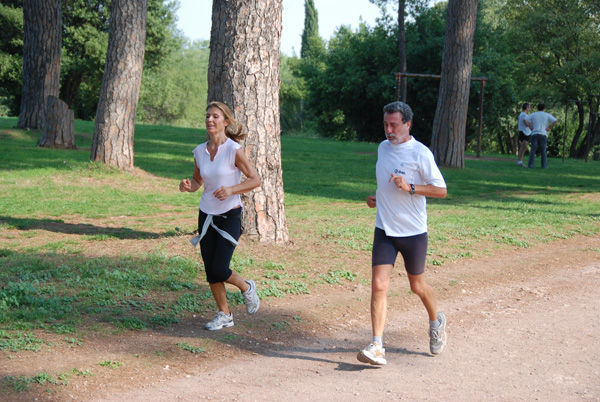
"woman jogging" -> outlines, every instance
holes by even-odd
[[[234,118],[228,106],[219,102],[210,102],[207,107],[206,120],[207,142],[198,145],[193,151],[195,162],[193,180],[183,179],[179,185],[180,192],[194,192],[205,186],[199,205],[198,231],[199,235],[191,241],[199,244],[208,282],[219,311],[213,320],[205,324],[207,330],[219,330],[224,327],[234,326],[233,316],[228,307],[225,282],[235,286],[242,292],[248,314],[255,314],[260,304],[255,282],[251,280],[246,280],[230,269],[230,262],[241,232],[241,215],[242,211],[240,194],[248,192],[259,186],[261,182],[257,172],[250,163],[239,142],[246,136],[241,126]],[[240,183],[242,172],[247,179]]]

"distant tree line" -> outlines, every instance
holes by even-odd
[[[522,102],[545,102],[563,126],[556,129],[550,139],[550,154],[561,154],[566,100],[579,99],[589,103],[572,104],[571,111],[577,113],[574,119],[570,114],[566,156],[582,157],[586,154],[588,142],[597,146],[600,142],[600,127],[597,116],[600,87],[600,7],[595,0],[546,0],[535,2],[523,0],[479,0],[473,59],[472,77],[487,76],[483,108],[483,149],[511,154],[516,151],[515,137],[517,116]],[[302,51],[303,56],[284,59],[284,69],[289,69],[291,78],[282,85],[282,121],[284,132],[311,128],[328,137],[347,140],[380,141],[382,137],[381,122],[381,105],[395,99],[396,83],[392,73],[399,71],[398,52],[398,20],[383,12],[374,26],[361,25],[354,31],[342,25],[328,42],[315,36]],[[448,3],[439,3],[430,8],[417,1],[407,1],[407,19],[405,24],[407,73],[440,74],[441,70]],[[440,81],[408,78],[406,101],[414,108],[416,118],[412,130],[413,136],[430,145]],[[479,108],[479,85],[473,85],[471,89],[465,138],[465,148],[475,149],[477,143]],[[398,7],[400,2],[393,0],[374,0],[377,4]]]
[[[62,27],[60,90],[59,95],[75,113],[75,118],[91,120],[95,116],[107,53],[109,33],[109,20],[111,0],[63,0],[62,5]],[[0,110],[3,114],[18,116],[21,102],[23,61],[23,0],[3,0],[0,6],[0,25],[4,31],[0,39]],[[176,12],[178,5],[177,1],[148,0],[146,41],[144,61],[144,74],[146,81],[157,80],[156,76],[165,74],[169,69],[165,65],[172,66],[188,54],[188,47],[199,46],[194,44],[184,47],[185,39],[176,27]],[[158,113],[158,118],[154,118],[156,99],[148,99],[143,95],[139,111],[147,117],[150,122],[176,120],[181,117],[181,110],[175,111],[173,106],[168,114]],[[156,96],[151,88],[144,88],[142,94]],[[197,89],[198,85],[193,81],[186,88]]]
[[[487,76],[483,108],[483,149],[491,152],[514,153],[516,149],[516,121],[522,102],[538,103],[542,100],[561,123],[549,138],[549,153],[554,156],[562,153],[565,105],[568,100],[582,100],[569,106],[566,156],[581,158],[590,153],[588,144],[597,147],[600,141],[600,123],[597,117],[600,89],[600,6],[596,0],[479,0],[471,76]],[[354,30],[342,25],[328,41],[320,37],[318,31],[318,11],[311,0],[305,0],[305,24],[300,55],[282,55],[280,102],[282,132],[303,130],[342,140],[381,141],[381,105],[395,99],[397,83],[392,73],[399,71],[399,17],[390,12],[404,8],[406,72],[439,75],[441,71],[448,4],[443,2],[430,7],[423,0],[371,0],[383,9],[380,17],[373,26],[362,24]],[[149,0],[144,71],[137,114],[140,122],[202,127],[208,87],[207,76],[209,52],[208,42],[188,43],[175,26],[176,1]],[[109,0],[63,0],[63,45],[60,95],[75,112],[76,118],[94,119],[106,54]],[[4,0],[0,6],[0,23],[5,33],[0,38],[0,113],[18,115],[21,92],[23,37],[22,0]],[[416,112],[412,132],[419,140],[430,145],[440,85],[437,80],[409,78],[406,82],[406,100]],[[479,85],[471,85],[463,147],[474,150],[477,144],[479,109]]]

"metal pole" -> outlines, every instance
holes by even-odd
[[[396,101],[399,101],[400,99],[400,86],[402,77],[402,73],[400,72],[395,74],[397,79],[396,88]]]

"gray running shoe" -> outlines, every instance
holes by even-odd
[[[442,352],[447,342],[446,327],[446,317],[444,313],[440,312],[438,314],[438,319],[440,323],[439,327],[435,328],[430,328],[429,332],[430,338],[430,350],[433,355],[437,355]]]
[[[246,291],[242,293],[245,301],[247,313],[252,315],[258,311],[260,304],[260,300],[257,294],[257,290],[255,282],[252,280],[246,280],[246,283],[248,283],[249,287]]]
[[[219,311],[213,320],[206,323],[205,325],[205,329],[213,331],[214,330],[219,330],[225,327],[230,327],[234,326],[233,316],[231,312],[230,315],[226,315],[223,311]]]
[[[385,356],[385,349],[381,346],[376,343],[372,343],[364,349],[358,353],[357,358],[360,362],[367,363],[374,365],[386,365],[387,363]]]

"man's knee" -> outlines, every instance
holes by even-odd
[[[389,287],[389,279],[385,278],[382,278],[375,276],[372,281],[372,289],[373,293],[386,292],[388,292],[387,291]]]
[[[420,297],[423,297],[426,293],[428,286],[424,279],[419,276],[418,276],[410,281],[411,291]]]

